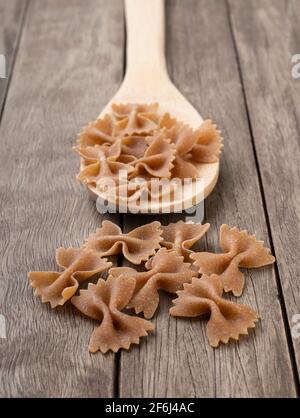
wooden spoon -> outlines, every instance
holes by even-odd
[[[165,21],[164,0],[125,0],[127,39],[126,73],[122,84],[117,92],[99,115],[101,117],[110,112],[112,103],[151,103],[158,102],[160,113],[169,112],[171,116],[190,125],[194,129],[199,127],[204,120],[198,112],[171,82],[167,70],[165,55]],[[205,198],[213,189],[218,179],[219,167],[219,162],[197,165],[199,176],[202,180],[202,190],[196,190],[192,186],[185,194],[183,200],[191,202],[188,206],[195,205]],[[142,212],[147,213],[172,212],[174,207],[174,202],[150,202]],[[90,188],[94,193],[105,198],[105,196],[94,188]],[[177,65],[184,65],[182,62]]]

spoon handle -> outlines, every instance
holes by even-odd
[[[160,78],[167,76],[167,71],[165,55],[165,7],[164,0],[125,0],[126,23],[127,35],[127,41],[126,72],[125,79],[132,81],[139,79],[146,82],[152,80],[157,77]]]

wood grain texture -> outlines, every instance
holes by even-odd
[[[298,224],[300,203],[297,194],[299,186],[299,81],[291,78],[291,55],[298,52],[300,14],[297,0],[252,0],[248,2],[217,0],[167,0],[167,54],[169,70],[176,85],[204,116],[213,117],[223,130],[225,145],[218,186],[206,202],[206,221],[212,224],[206,240],[200,244],[200,249],[217,249],[219,227],[223,222],[247,229],[270,245],[260,185],[263,189],[281,282],[279,288],[273,267],[246,272],[247,284],[240,302],[248,304],[258,311],[262,318],[256,329],[238,343],[232,343],[215,351],[209,346],[205,334],[205,321],[169,318],[168,311],[173,297],[162,295],[159,311],[153,318],[157,330],[137,346],[118,355],[90,355],[87,350],[88,340],[95,323],[83,317],[69,306],[53,311],[34,297],[27,279],[27,270],[56,269],[54,254],[56,246],[77,246],[104,218],[96,212],[94,203],[75,179],[79,160],[71,151],[77,133],[86,122],[96,117],[118,87],[123,75],[124,34],[122,1],[118,0],[31,0],[6,101],[0,132],[1,149],[0,174],[1,213],[0,220],[0,313],[6,317],[7,339],[0,339],[0,397],[77,397],[81,396],[194,397],[295,397],[296,389],[282,311],[286,308],[290,325],[299,305]],[[25,2],[0,0],[0,13],[13,23],[0,27],[0,41],[12,58],[18,42],[19,24]],[[183,216],[148,217],[124,215],[123,220],[118,215],[108,217],[128,230],[158,218],[165,224]],[[299,364],[299,340],[292,341]],[[255,148],[253,144],[247,116],[250,120]]]
[[[215,350],[209,347],[205,334],[205,321],[175,319],[167,316],[171,298],[164,298],[159,311],[155,317],[156,333],[128,353],[121,353],[120,374],[120,396],[158,396],[251,397],[294,397],[296,393],[291,363],[278,294],[274,269],[270,267],[247,273],[247,284],[243,295],[238,301],[248,304],[258,311],[262,319],[256,329],[237,343],[232,343]],[[247,229],[269,244],[267,227],[260,192],[257,172],[233,42],[225,2],[216,0],[186,1],[167,1],[167,52],[169,68],[174,82],[203,115],[212,117],[221,126],[225,139],[225,147],[221,165],[221,176],[217,188],[206,201],[206,221],[212,224],[207,241],[207,249],[217,249],[218,229],[222,223]],[[138,218],[126,216],[124,222],[126,228],[132,228],[142,221]]]
[[[77,132],[90,120],[96,117],[100,110],[117,88],[123,75],[123,7],[120,1],[90,0],[86,1],[76,0],[31,1],[4,113],[0,132],[1,144],[0,183],[1,201],[1,278],[0,313],[5,315],[7,324],[7,340],[0,339],[0,397],[49,397],[114,396],[115,355],[89,354],[87,349],[89,337],[96,324],[82,316],[69,306],[53,311],[34,297],[26,275],[29,270],[55,270],[54,251],[58,246],[77,246],[100,223],[101,217],[97,212],[93,201],[87,198],[86,190],[76,182],[75,175],[79,167],[78,157],[72,151]]]
[[[5,56],[6,66],[6,78],[0,78],[0,115],[1,115],[12,70],[15,56],[17,51],[18,43],[23,24],[23,21],[27,6],[27,0],[22,1],[18,0],[0,0],[0,14],[1,18],[0,33],[0,54]]]
[[[300,79],[292,79],[292,56],[300,52],[300,0],[274,0],[252,1],[242,7],[239,1],[230,1],[230,12],[241,68],[246,97],[263,188],[277,262],[287,316],[291,329],[294,325],[293,316],[300,313],[300,266],[299,262],[300,210],[300,173],[299,169],[300,153],[299,145],[300,129]],[[300,372],[300,338],[293,338],[293,345]]]

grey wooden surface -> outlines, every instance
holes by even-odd
[[[282,307],[288,328],[294,326],[293,317],[300,312],[300,265],[299,261],[300,211],[300,173],[299,169],[300,157],[300,79],[294,79],[291,75],[291,57],[300,51],[300,0],[279,1],[251,1],[243,8],[238,0],[230,0],[233,31],[238,50],[247,106],[251,122],[252,138],[255,149],[262,191],[268,217],[270,235],[277,258],[277,278]],[[291,348],[296,356],[298,371],[300,367],[300,338],[294,338],[291,342]],[[255,38],[255,44],[251,39]]]
[[[0,0],[0,15],[1,19],[0,32],[0,54],[4,55],[6,64],[6,78],[0,79],[0,115],[1,115],[8,87],[11,77],[14,61],[16,55],[23,26],[23,21],[27,5],[27,0],[19,1],[21,0]]]
[[[7,339],[0,339],[0,396],[60,396],[228,397],[296,397],[299,393],[300,339],[292,338],[293,315],[300,313],[299,265],[297,256],[299,245],[299,125],[300,81],[291,78],[291,55],[298,53],[300,34],[300,0],[250,0],[244,3],[237,0],[168,0],[166,4],[167,61],[171,78],[183,93],[205,117],[212,117],[222,129],[225,143],[218,186],[205,202],[205,220],[213,225],[202,248],[210,249],[217,244],[218,228],[223,222],[247,229],[270,245],[277,259],[276,266],[246,273],[247,285],[241,301],[254,307],[263,319],[248,337],[214,350],[206,342],[204,321],[178,320],[167,316],[172,297],[164,295],[155,319],[156,332],[128,352],[90,355],[87,351],[88,339],[94,324],[67,306],[54,312],[34,298],[26,276],[28,269],[55,269],[54,250],[61,245],[76,245],[102,221],[94,203],[74,178],[79,164],[71,150],[76,134],[87,121],[94,119],[121,82],[124,71],[125,38],[122,0],[36,0],[7,2],[0,0],[0,9],[5,15],[5,31],[11,41],[5,43],[2,27],[0,31],[0,53],[9,54],[11,81],[0,80],[1,103],[5,104],[0,127],[1,154],[0,175],[1,207],[1,273],[0,312],[7,320]],[[138,216],[115,216],[111,218],[128,230],[145,221]],[[179,216],[164,216],[161,220],[165,224]]]

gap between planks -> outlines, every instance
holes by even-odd
[[[4,16],[2,16],[2,25],[0,29],[0,38],[5,40],[3,46],[0,42],[0,53],[5,56],[6,66],[6,79],[0,79],[0,126],[1,124],[2,116],[4,111],[6,100],[12,76],[16,58],[21,40],[27,12],[28,8],[29,0],[24,0],[22,3],[18,0],[10,0],[9,6],[7,0],[1,0],[0,8],[5,8],[9,7],[9,16],[6,16],[7,10],[4,10]],[[12,22],[10,18],[13,13],[16,19]],[[7,23],[9,27],[6,27]],[[8,49],[10,46],[12,49]],[[7,48],[5,47],[9,44]]]
[[[259,184],[259,187],[262,199],[262,204],[266,221],[267,228],[270,241],[270,248],[276,259],[280,256],[276,251],[273,238],[272,229],[269,217],[267,204],[258,155],[258,153],[254,137],[252,123],[249,108],[247,95],[239,51],[233,25],[230,4],[229,0],[225,0],[227,9],[228,20],[238,67],[238,71],[244,100],[249,130],[257,172]],[[295,350],[293,343],[290,326],[289,327],[288,315],[282,286],[277,262],[276,260],[274,267],[276,281],[284,325],[291,361],[297,397],[300,397],[300,381]]]

